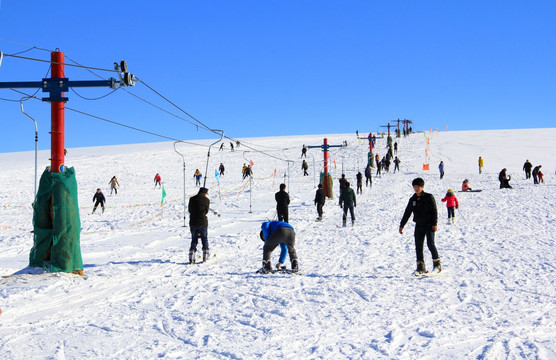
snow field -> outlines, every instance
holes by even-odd
[[[365,187],[357,202],[355,227],[341,228],[341,211],[336,198],[326,203],[323,222],[316,222],[314,165],[322,170],[322,151],[310,148],[308,158],[310,177],[301,176],[301,145],[321,145],[323,136],[300,136],[248,139],[234,152],[212,149],[207,181],[213,208],[223,216],[209,215],[209,240],[214,257],[206,264],[186,265],[190,236],[183,224],[183,159],[174,152],[172,143],[69,149],[67,164],[76,168],[82,229],[81,244],[86,278],[65,274],[22,275],[0,279],[0,357],[14,359],[112,358],[261,359],[426,359],[441,358],[514,359],[527,358],[550,359],[556,357],[556,303],[554,234],[556,229],[554,163],[556,129],[426,133],[430,140],[430,172],[422,171],[426,135],[419,133],[398,140],[401,172],[374,177],[372,190]],[[10,275],[27,266],[32,241],[33,153],[0,154],[4,170],[0,176],[6,188],[0,196],[2,202],[0,275]],[[274,195],[288,170],[287,163],[246,149],[250,145],[269,154],[294,160],[287,183],[291,198],[290,221],[297,232],[297,248],[302,275],[262,275],[253,273],[261,266],[262,243],[257,236],[261,222],[274,216]],[[425,190],[435,196],[440,216],[436,242],[446,276],[416,279],[410,275],[416,264],[411,221],[400,236],[397,227],[412,191],[411,180],[418,176],[425,178]],[[328,135],[330,144],[350,143],[346,149],[331,149],[333,178],[339,178],[343,169],[354,188],[357,170],[363,172],[368,150],[367,140],[356,141],[354,134]],[[207,148],[179,144],[186,153],[186,196],[195,194],[193,173],[198,167],[204,174]],[[460,203],[455,225],[447,225],[445,203],[439,202],[449,187],[455,190]],[[534,186],[531,180],[525,180],[521,168],[527,157],[534,165],[542,164],[546,183]],[[93,192],[100,186],[108,200],[105,214],[91,214]],[[251,160],[255,163],[251,207],[249,185],[241,180],[241,165]],[[504,166],[512,176],[512,189],[498,189],[497,174]],[[167,196],[161,213],[161,191],[153,188],[152,178],[157,171],[162,176]],[[213,174],[221,161],[226,165],[226,175],[221,178],[220,195]],[[117,195],[110,196],[108,181],[115,174],[121,185]],[[465,178],[482,193],[458,193]],[[375,149],[384,157],[386,139],[379,139]],[[446,166],[444,179],[439,179],[437,165],[442,159]],[[485,158],[484,174],[478,175],[477,157]],[[39,153],[40,174],[49,154]],[[426,266],[432,268],[431,256],[425,246]]]

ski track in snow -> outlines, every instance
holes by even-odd
[[[223,216],[209,215],[209,240],[214,257],[204,264],[186,265],[190,236],[184,224],[182,161],[169,143],[70,149],[65,162],[76,169],[82,230],[81,241],[85,278],[68,274],[10,275],[26,267],[32,243],[33,152],[0,154],[2,181],[0,239],[0,288],[0,358],[8,359],[119,358],[150,359],[159,357],[193,359],[439,359],[556,359],[556,254],[553,241],[556,230],[555,129],[425,133],[430,137],[431,171],[423,172],[425,137],[421,132],[398,140],[402,172],[373,177],[373,186],[357,196],[356,226],[343,228],[337,198],[326,202],[323,222],[317,222],[313,198],[323,155],[319,149],[309,149],[310,176],[302,177],[300,153],[302,144],[320,145],[324,136],[298,136],[244,140],[271,153],[294,160],[287,183],[291,198],[290,221],[295,228],[302,275],[254,273],[261,266],[262,243],[257,236],[261,222],[275,215],[274,195],[287,172],[287,164],[253,152],[212,150],[207,185],[210,189],[211,207]],[[440,216],[436,242],[446,276],[414,278],[415,255],[412,222],[398,235],[399,222],[412,191],[411,180],[419,175],[426,180],[425,190],[435,196]],[[335,179],[344,171],[354,187],[357,170],[363,172],[368,150],[367,140],[360,143],[352,134],[328,135],[330,144],[350,143],[346,149],[332,151],[332,173]],[[446,225],[446,205],[440,201],[449,187],[459,191],[463,178],[468,178],[472,187],[483,189],[481,193],[455,193],[460,202],[455,225]],[[205,168],[206,148],[183,146],[187,154],[186,175],[187,196],[195,194],[193,171]],[[546,183],[535,186],[524,178],[521,168],[527,157],[534,165],[542,164]],[[91,214],[93,192],[100,186],[108,200],[105,214]],[[255,165],[251,208],[249,186],[241,179],[240,167],[251,159]],[[498,189],[497,173],[506,166],[514,189]],[[167,194],[161,214],[161,189],[153,189],[153,176],[160,172]],[[227,166],[219,192],[213,174],[221,161]],[[117,195],[110,195],[108,181],[115,174],[121,185]],[[48,152],[39,152],[39,177],[48,161]],[[386,139],[378,139],[376,150],[384,157]],[[477,157],[485,158],[484,174],[478,175]],[[437,166],[443,159],[446,175],[440,181]],[[427,247],[424,257],[428,268],[433,267]],[[517,138],[521,146],[509,147]],[[314,177],[313,155],[318,174]]]

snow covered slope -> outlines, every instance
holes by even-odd
[[[322,164],[322,151],[310,148],[308,158],[310,176],[301,176],[301,145],[320,145],[324,136],[300,136],[246,139],[236,152],[212,150],[207,180],[213,209],[223,216],[209,215],[209,240],[214,257],[206,264],[186,266],[190,235],[184,224],[183,164],[172,143],[69,149],[66,163],[76,169],[82,227],[81,244],[86,277],[64,274],[22,275],[0,278],[0,359],[150,359],[160,357],[176,359],[469,359],[556,359],[556,252],[553,247],[556,231],[556,129],[419,133],[398,140],[402,172],[373,178],[373,185],[358,196],[355,227],[341,228],[341,210],[336,199],[326,202],[323,222],[315,222],[314,194]],[[34,173],[34,153],[1,154],[0,276],[10,275],[26,267],[32,242],[32,209]],[[445,276],[418,279],[411,276],[416,263],[411,222],[402,236],[398,232],[399,221],[412,191],[411,180],[419,176],[425,178],[425,190],[435,196],[439,210],[439,227],[436,238]],[[254,273],[261,266],[262,244],[258,237],[260,223],[275,216],[274,194],[284,180],[291,195],[290,222],[297,231],[297,247],[302,275],[260,275]],[[330,144],[349,143],[347,149],[331,148],[332,174],[336,180],[343,170],[354,186],[356,172],[363,171],[368,151],[367,140],[357,140],[353,134],[328,135]],[[186,154],[186,196],[195,194],[193,173],[197,168],[205,172],[207,148],[177,143],[177,150]],[[439,202],[449,188],[459,190],[464,177],[481,193],[456,193],[460,203],[455,225],[446,225],[446,204]],[[535,185],[525,178],[521,169],[526,159],[543,166],[546,184]],[[90,215],[95,188],[100,187],[108,198],[106,213]],[[500,190],[497,178],[500,170],[507,167],[513,189]],[[241,180],[241,166],[252,160],[254,164],[253,184]],[[153,176],[159,172],[167,193],[162,214],[160,189],[153,189]],[[430,140],[431,171],[422,171],[427,136]],[[110,195],[108,181],[116,174],[121,185],[117,195]],[[227,169],[218,186],[213,172],[222,161]],[[39,175],[48,163],[49,153],[39,153]],[[444,180],[439,179],[437,166],[441,159],[446,165]],[[378,139],[376,150],[384,157],[386,139]],[[478,174],[477,157],[486,159],[483,174]],[[425,249],[426,267],[433,267],[429,251]]]

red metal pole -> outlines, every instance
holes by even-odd
[[[372,133],[369,133],[369,141],[370,153],[374,152],[373,151]]]
[[[328,148],[328,142],[327,138],[324,138],[324,174],[327,175],[328,175],[328,156],[329,156],[327,148]]]
[[[53,101],[51,104],[51,161],[51,172],[61,172],[64,161],[64,150],[65,146],[64,139],[64,128],[65,124],[64,111],[64,102],[60,101]],[[51,53],[51,70],[52,78],[65,78],[64,69],[64,53],[62,52],[55,51]]]

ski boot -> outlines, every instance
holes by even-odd
[[[297,273],[299,270],[299,266],[298,259],[292,259],[291,261],[292,271],[293,273]]]
[[[421,276],[426,274],[426,270],[425,263],[422,261],[417,261],[417,268],[414,273],[417,276]]]
[[[271,262],[270,260],[267,261],[263,260],[262,263],[262,267],[261,272],[265,274],[270,273],[272,271]]]
[[[346,227],[346,223],[344,220],[342,227]]]
[[[196,255],[196,251],[194,250],[190,250],[189,253],[189,263],[190,265],[195,264],[196,258],[195,253]]]
[[[355,225],[355,220],[351,220],[353,221],[351,223],[353,228]]]
[[[209,258],[209,249],[203,249],[203,257],[202,255],[203,262],[206,262]]]
[[[276,269],[279,270],[284,270],[286,268],[283,263],[280,262],[276,264]]]
[[[105,209],[106,208],[102,207],[102,215],[104,213]]]
[[[432,272],[435,273],[440,273],[442,269],[440,259],[434,259],[433,262],[433,268]]]

